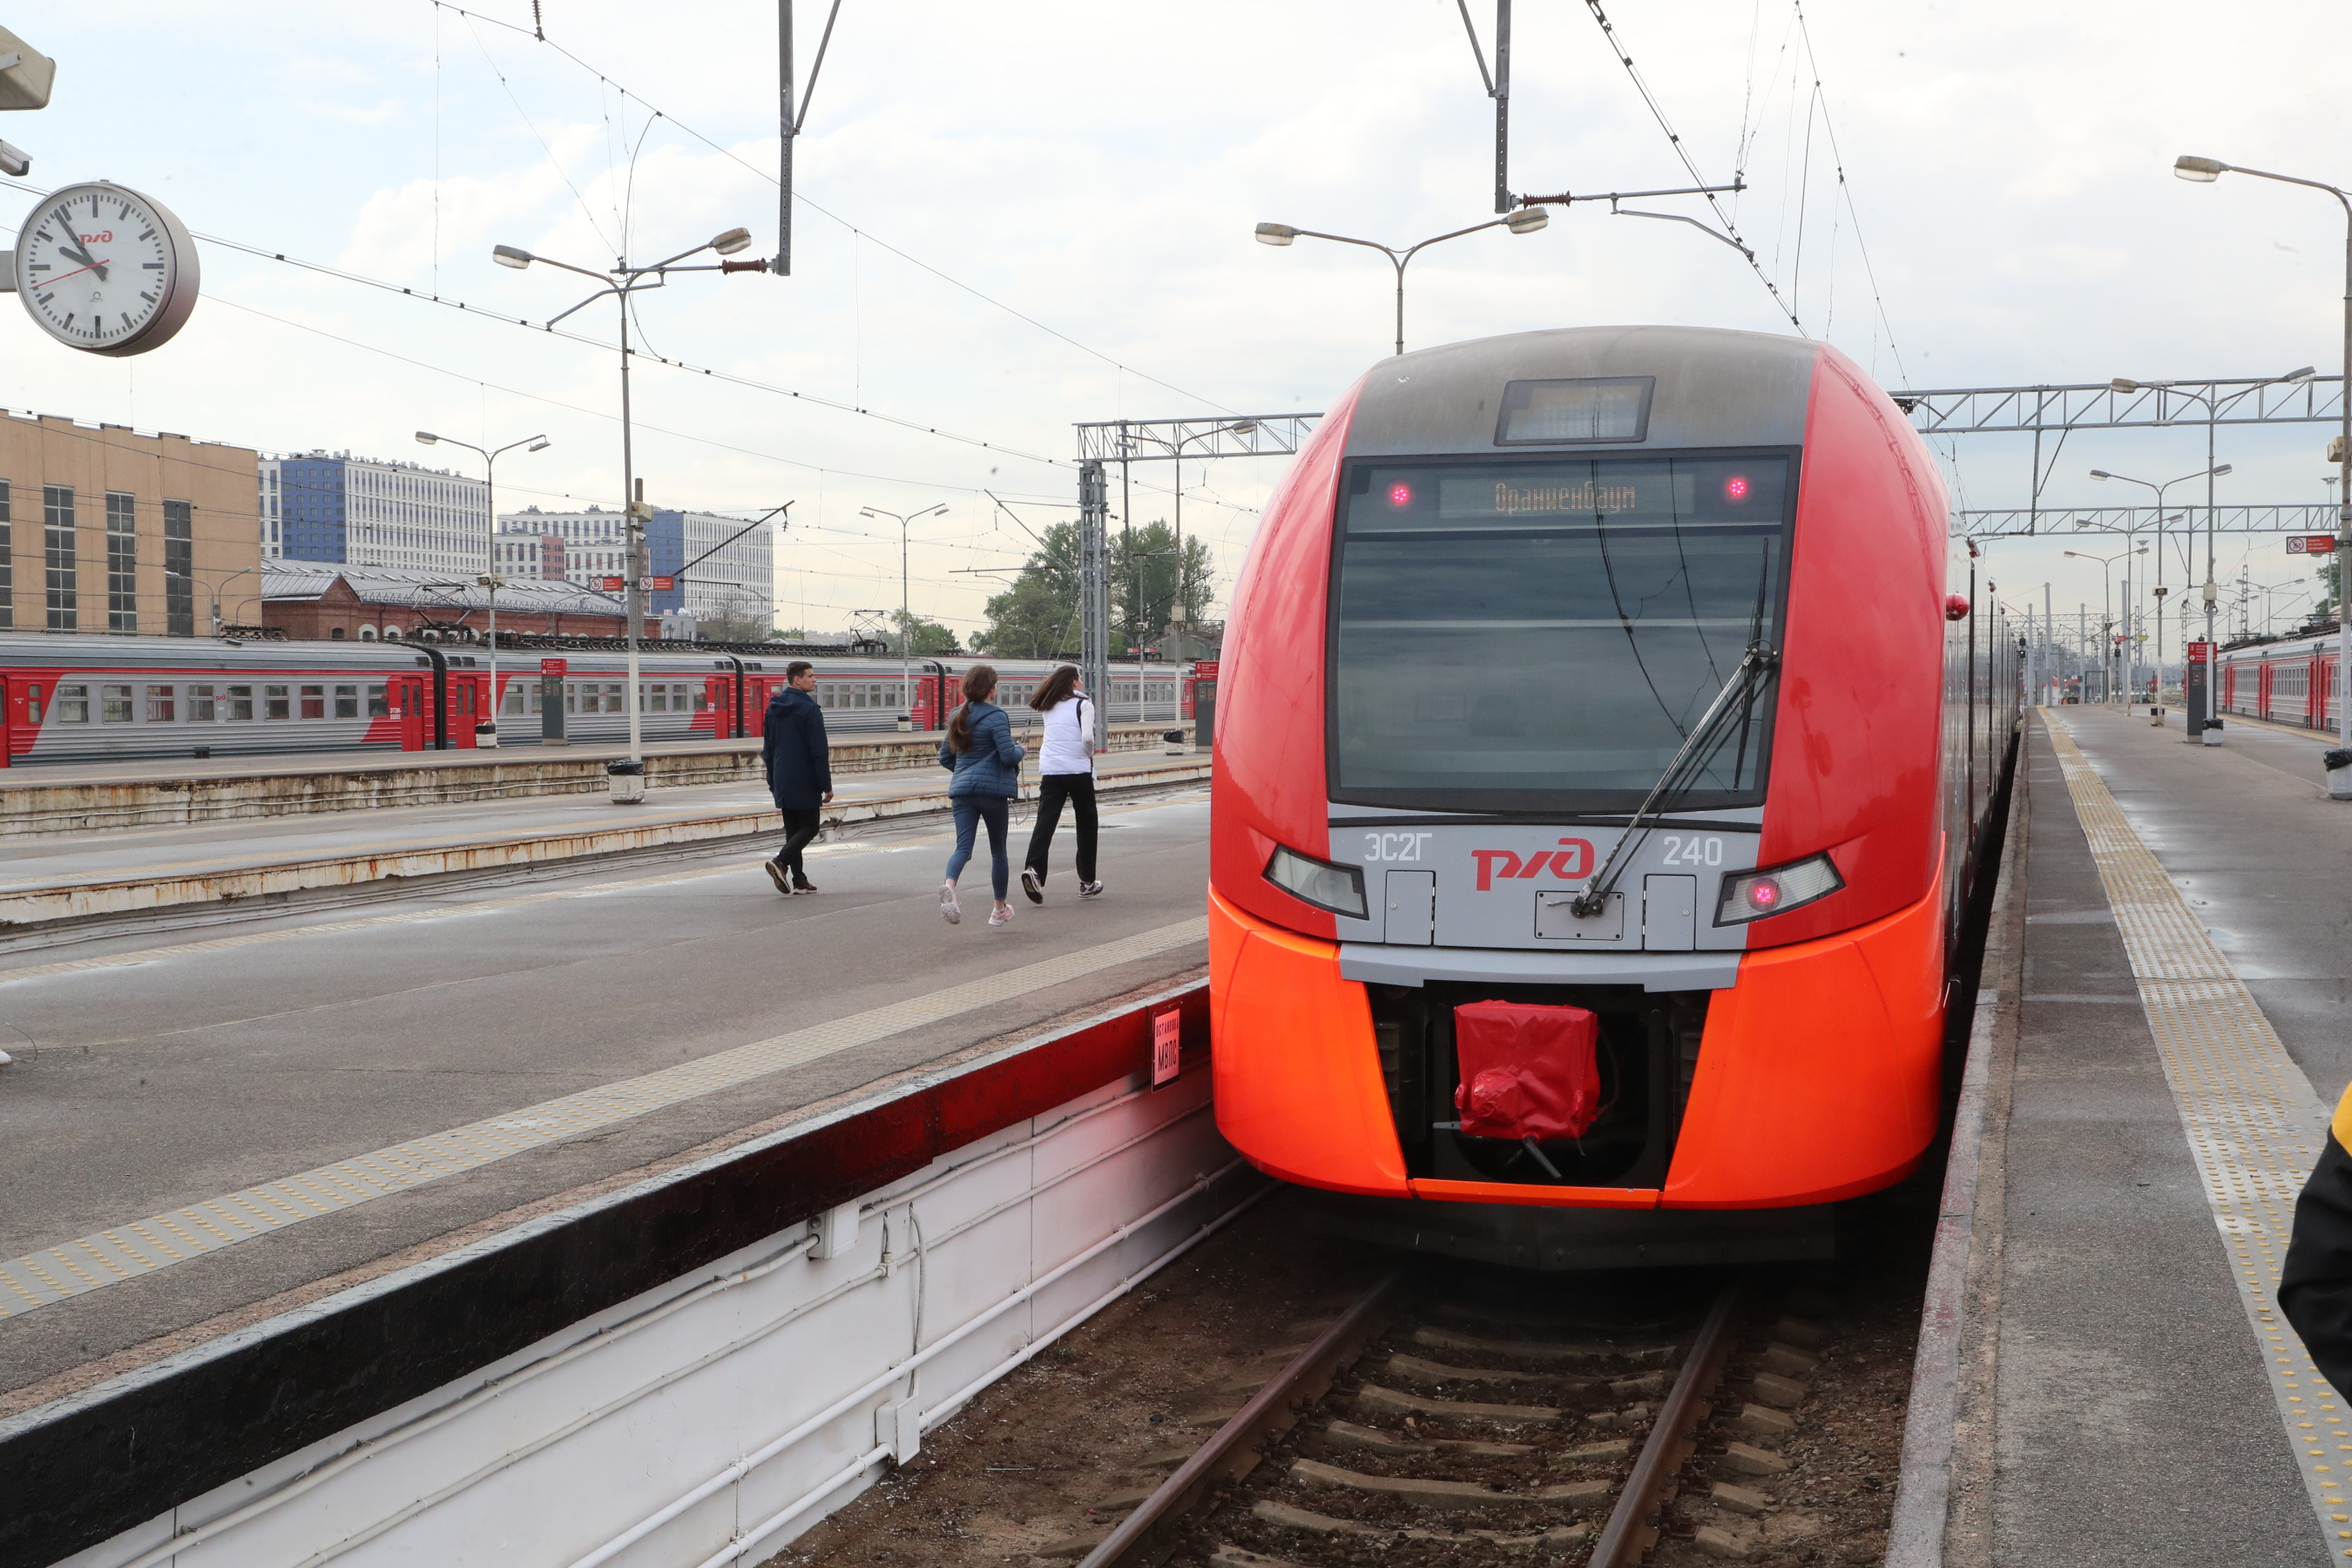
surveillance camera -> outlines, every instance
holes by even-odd
[[[31,155],[0,140],[0,173],[12,177],[24,177],[28,174],[32,164]]]

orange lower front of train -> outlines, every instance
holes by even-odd
[[[1745,1209],[1822,1205],[1882,1189],[1914,1171],[1936,1132],[1943,1044],[1944,906],[1940,889],[1906,909],[1848,932],[1744,954],[1735,984],[1710,996],[1696,1069],[1662,1186],[1614,1187],[1440,1180],[1409,1174],[1381,1067],[1366,986],[1341,977],[1339,943],[1290,931],[1246,913],[1211,891],[1209,930],[1217,1119],[1223,1134],[1262,1172],[1300,1185],[1368,1196],[1593,1209]]]

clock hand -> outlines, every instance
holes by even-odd
[[[76,276],[84,271],[98,271],[100,282],[105,281],[105,263],[92,262],[90,264],[55,278],[42,280],[35,285],[36,288],[46,288],[67,278]]]

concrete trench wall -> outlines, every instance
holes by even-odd
[[[198,776],[51,784],[15,782],[0,792],[0,838],[373,809],[386,809],[551,795],[597,793],[606,788],[604,751],[583,755],[471,752],[464,762],[400,763],[357,753],[348,767],[242,776]],[[650,786],[669,789],[758,780],[761,775],[760,744],[755,741],[706,751],[653,752],[646,758]],[[938,736],[844,739],[832,746],[832,766],[836,773],[877,773],[933,765]],[[1166,725],[1123,725],[1112,729],[1108,751],[1140,751],[1157,745]],[[40,764],[25,764],[11,773],[37,773]]]
[[[56,1563],[61,1568],[303,1568],[429,1563],[444,1568],[709,1568],[759,1562],[863,1490],[978,1393],[1243,1209],[1267,1188],[1215,1133],[1205,1053],[1195,1050],[1178,1081],[1156,1092],[1139,1069],[992,1129],[808,1220],[793,1222],[448,1380],[226,1479],[68,1556],[0,1549],[0,1564]],[[1150,1005],[1001,1055],[869,1109],[908,1125],[955,1121],[990,1096],[1053,1093],[1054,1077],[1147,1049]],[[170,1389],[173,1375],[202,1383],[204,1351],[148,1374],[143,1409],[118,1400],[120,1418],[152,1420],[173,1394],[199,1423],[212,1415],[202,1388]],[[68,1444],[37,1447],[47,1410],[0,1426],[0,1454],[47,1451],[63,1468]],[[1187,1040],[1205,1036],[1205,995],[1197,986],[1168,994],[1183,1010]],[[362,1319],[401,1283],[397,1276],[352,1293]],[[483,1265],[456,1254],[422,1269]],[[105,1404],[106,1388],[59,1405]],[[201,1447],[205,1433],[177,1431],[173,1439]]]

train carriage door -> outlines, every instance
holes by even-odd
[[[427,722],[427,684],[421,675],[403,674],[394,677],[391,684],[394,699],[393,717],[399,721],[402,751],[423,751],[426,744]]]
[[[10,766],[13,745],[11,720],[11,705],[13,695],[10,683],[5,676],[0,676],[0,767]]]

